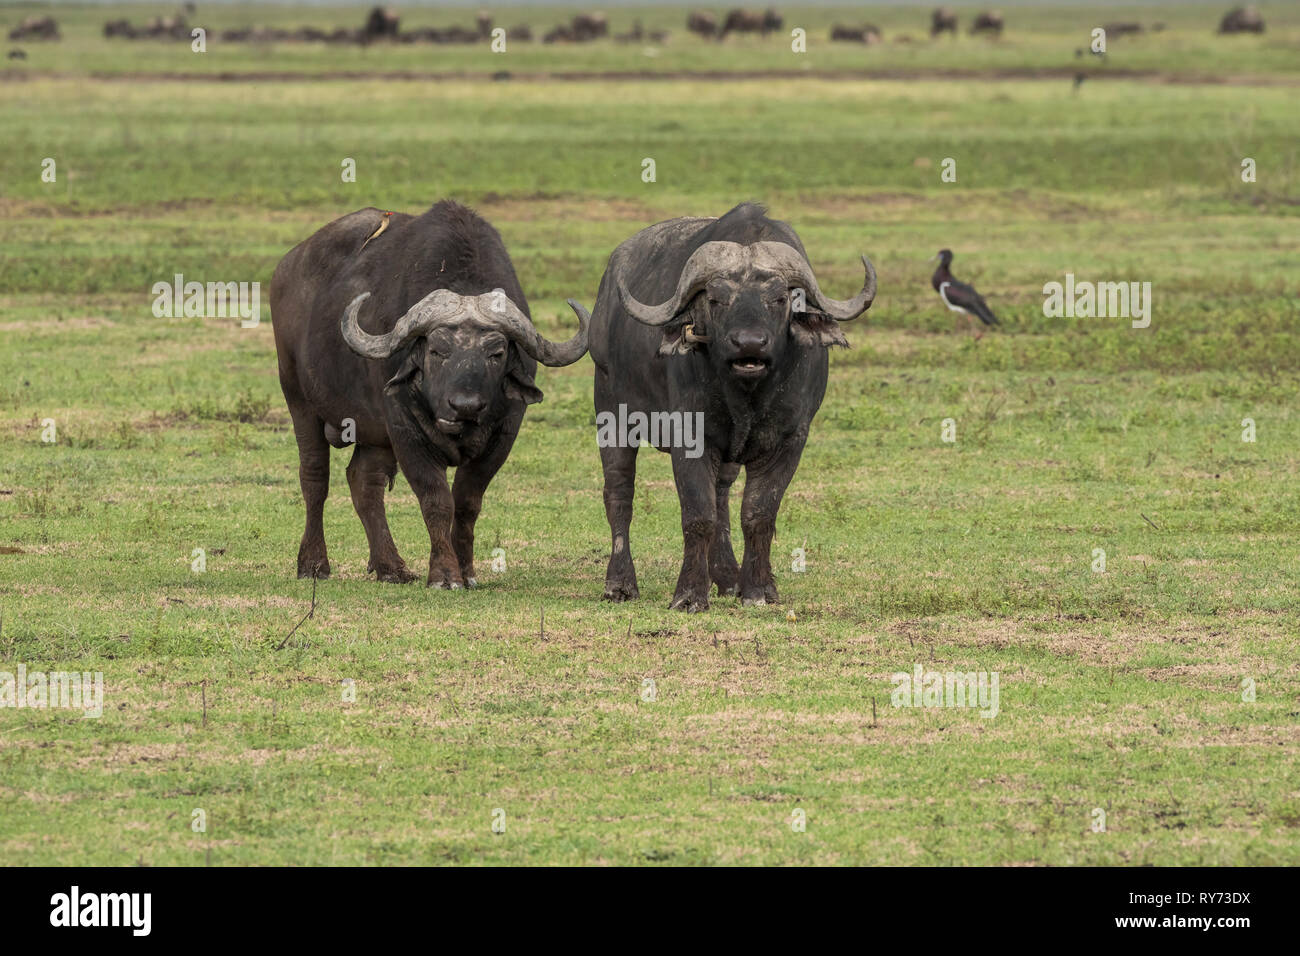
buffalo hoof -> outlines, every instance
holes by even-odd
[[[409,571],[408,568],[403,567],[380,569],[370,569],[376,571],[377,580],[381,582],[403,584],[412,582],[418,580],[418,575]]]
[[[617,603],[621,603],[639,598],[639,590],[636,585],[613,585],[607,584],[604,592],[603,599],[609,601]]]
[[[736,597],[740,595],[740,588],[739,583],[726,584],[719,582],[717,585],[719,597]]]
[[[679,610],[689,613],[701,613],[709,609],[709,603],[707,599],[694,598],[687,596],[675,597],[669,607],[672,610]]]
[[[473,589],[477,588],[478,584],[476,577],[470,576],[465,578],[465,587],[468,589]]]
[[[747,606],[775,605],[780,603],[777,590],[774,584],[769,583],[766,586],[742,590],[742,605]]]
[[[439,572],[431,570],[426,587],[448,590],[459,590],[464,589],[464,584],[457,570]]]
[[[313,578],[322,579],[330,578],[331,572],[330,566],[327,560],[323,559],[314,563],[299,562],[297,577],[300,579],[309,579]]]
[[[746,598],[741,602],[745,606],[764,606],[768,603],[765,597],[761,596],[759,597]]]

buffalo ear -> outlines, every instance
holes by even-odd
[[[679,325],[663,329],[661,342],[657,352],[658,356],[664,357],[689,354],[696,346],[691,343],[686,343],[685,334],[686,325]]]
[[[688,343],[685,338],[685,330],[694,326],[697,319],[702,317],[702,311],[698,305],[703,295],[698,293],[678,314],[670,325],[663,327],[661,340],[657,353],[661,357],[689,354],[699,346],[694,343]]]
[[[385,392],[391,392],[397,389],[417,372],[421,370],[416,358],[416,352],[413,348],[407,354],[395,375],[390,378],[384,387]]]
[[[818,310],[810,310],[792,314],[791,333],[799,344],[807,346],[817,346],[829,348],[835,346],[849,348],[849,343],[837,321]]]
[[[525,405],[539,403],[543,400],[543,392],[536,387],[533,374],[528,372],[522,364],[514,347],[510,351],[510,364],[503,383],[504,393],[508,398],[523,401]]]

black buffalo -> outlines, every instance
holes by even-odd
[[[955,38],[958,28],[958,16],[950,7],[939,7],[932,10],[930,36],[935,37],[945,31],[950,32]]]
[[[774,8],[769,8],[762,12],[737,8],[729,11],[720,32],[719,39],[723,39],[730,33],[760,33],[765,37],[770,33],[781,29],[783,22],[781,15]]]
[[[682,519],[684,558],[670,607],[694,612],[708,608],[711,581],[722,595],[739,595],[747,605],[778,601],[770,563],[770,548],[779,504],[799,462],[812,419],[824,396],[828,373],[828,346],[848,344],[838,324],[865,312],[875,296],[876,276],[865,256],[866,280],[861,293],[846,302],[830,299],[820,289],[799,238],[789,225],[767,218],[764,207],[746,202],[719,218],[679,218],[653,225],[620,245],[612,255],[601,282],[591,327],[591,353],[596,366],[594,393],[597,423],[636,413],[703,422],[703,438],[693,450],[662,428],[647,443],[671,454]],[[638,441],[604,441],[597,432],[605,481],[604,501],[613,539],[604,597],[618,602],[640,596],[629,543]],[[745,541],[743,564],[738,565],[731,546],[729,490],[743,465],[747,471],[740,521]]]
[[[274,272],[270,294],[280,377],[299,449],[301,486],[306,506],[306,525],[297,560],[298,577],[325,577],[330,573],[321,519],[329,481],[329,447],[356,443],[347,474],[352,499],[370,542],[369,570],[385,581],[403,582],[415,579],[396,550],[384,514],[384,493],[400,467],[418,499],[432,544],[427,584],[451,589],[474,585],[473,540],[484,491],[509,454],[528,404],[543,398],[533,382],[538,362],[553,366],[570,365],[586,353],[588,314],[575,302],[581,329],[567,344],[547,342],[532,325],[527,304],[500,235],[487,222],[463,206],[443,200],[420,216],[364,209],[330,223],[288,253]],[[448,486],[445,471],[456,466],[454,489]]]
[[[718,23],[716,18],[712,13],[697,11],[688,13],[687,27],[688,31],[705,38],[713,38],[718,32]]]

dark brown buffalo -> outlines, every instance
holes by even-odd
[[[1223,16],[1217,32],[1221,34],[1233,34],[1246,32],[1263,33],[1265,29],[1265,23],[1255,6],[1235,7]]]
[[[737,8],[729,11],[722,27],[719,38],[724,38],[730,33],[760,33],[765,37],[770,33],[781,29],[783,22],[781,15],[772,7],[762,12]]]
[[[670,607],[690,611],[706,610],[712,583],[721,595],[739,595],[747,605],[779,601],[769,557],[779,505],[799,462],[811,422],[824,396],[828,375],[828,347],[849,345],[840,327],[870,307],[876,288],[875,274],[865,257],[866,282],[856,297],[838,302],[822,292],[799,238],[789,224],[769,219],[761,206],[746,202],[719,218],[679,218],[653,225],[621,244],[611,256],[600,286],[591,326],[591,354],[596,367],[594,392],[606,511],[613,541],[603,596],[610,601],[626,601],[640,596],[628,536],[633,511],[638,440],[629,432],[613,443],[599,431],[613,416],[627,422],[632,414],[679,418],[678,438],[688,421],[702,423],[688,444],[660,430],[640,437],[670,456],[681,510],[685,554]],[[745,544],[743,563],[738,564],[731,545],[729,491],[743,466],[747,472],[740,518]]]
[[[711,13],[696,11],[688,14],[687,25],[688,31],[705,38],[711,38],[717,35],[719,27],[716,17]]]
[[[868,45],[872,45],[882,41],[882,32],[877,26],[870,24],[859,26],[847,26],[836,23],[832,28],[830,39],[834,42],[854,42]]]
[[[1139,35],[1145,32],[1145,27],[1139,22],[1112,22],[1103,24],[1103,29],[1108,41],[1128,35]]]
[[[951,33],[955,37],[958,31],[958,21],[957,14],[951,8],[941,7],[932,10],[930,36],[935,37],[946,31]]]
[[[31,16],[26,18],[8,33],[9,40],[60,40],[60,32],[56,20],[50,16]]]
[[[543,398],[533,382],[538,362],[556,367],[576,362],[587,350],[588,315],[580,305],[570,301],[580,320],[580,331],[566,344],[549,343],[531,323],[527,304],[501,237],[487,222],[463,206],[443,200],[419,216],[364,209],[330,223],[288,253],[274,272],[270,294],[280,382],[289,408],[300,456],[300,482],[306,506],[306,526],[297,558],[298,577],[325,577],[330,573],[322,522],[329,481],[329,448],[355,443],[346,478],[369,543],[369,567],[382,581],[403,582],[414,579],[395,547],[385,516],[384,493],[400,467],[419,502],[432,544],[427,585],[453,589],[475,585],[472,542],[484,491],[509,454],[528,405]],[[448,467],[456,467],[454,489],[445,479]]]
[[[970,32],[972,35],[980,33],[990,33],[997,36],[1002,34],[1004,27],[1004,18],[1000,11],[986,11],[978,14],[973,21]]]
[[[382,39],[397,39],[399,32],[399,17],[395,10],[389,7],[375,6],[370,12],[366,20],[363,30],[364,37],[370,41]]]
[[[601,12],[594,12],[589,14],[579,14],[574,16],[571,23],[571,29],[576,42],[584,42],[608,36],[609,32],[607,16]]]
[[[137,34],[136,28],[125,18],[106,22],[103,29],[103,36],[106,38],[120,37],[128,39],[133,39]]]

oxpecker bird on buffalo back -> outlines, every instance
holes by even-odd
[[[427,585],[453,589],[474,586],[474,530],[485,490],[508,456],[528,405],[543,399],[534,381],[537,363],[565,367],[586,354],[589,316],[580,304],[568,300],[580,320],[578,333],[562,344],[550,342],[533,326],[527,303],[500,235],[471,209],[443,200],[419,216],[367,208],[332,222],[290,251],[275,270],[270,293],[280,378],[298,445],[307,522],[297,558],[298,577],[327,577],[330,573],[322,522],[329,481],[329,446],[354,448],[346,474],[352,501],[369,539],[369,568],[381,581],[404,582],[415,579],[396,549],[385,517],[384,496],[400,468],[418,500],[431,541]],[[454,488],[446,481],[447,468],[456,467]]]
[[[677,218],[651,226],[620,245],[612,254],[600,285],[591,323],[591,354],[596,367],[594,393],[597,421],[628,420],[635,414],[681,424],[614,441],[597,438],[604,475],[604,503],[613,541],[603,596],[620,602],[640,597],[629,541],[637,453],[642,442],[670,454],[681,510],[684,556],[670,607],[690,611],[706,610],[713,584],[721,595],[737,595],[748,605],[779,601],[769,556],[778,509],[799,462],[812,419],[826,392],[830,347],[849,345],[840,325],[869,309],[877,288],[874,270],[864,256],[865,280],[859,292],[847,300],[832,299],[820,285],[798,236],[788,224],[768,218],[764,207],[745,202],[719,218]],[[743,466],[747,472],[741,511],[745,553],[738,564],[731,544],[729,490]],[[703,439],[687,441],[687,424],[698,421]]]
[[[992,327],[1000,324],[998,320],[981,295],[971,286],[956,280],[948,268],[954,256],[951,250],[943,249],[932,260],[938,258],[939,264],[932,276],[932,285],[949,309],[964,316],[969,329],[975,333],[974,337],[977,341],[984,333],[983,327],[977,329],[973,323],[973,317],[978,318],[983,326]]]

